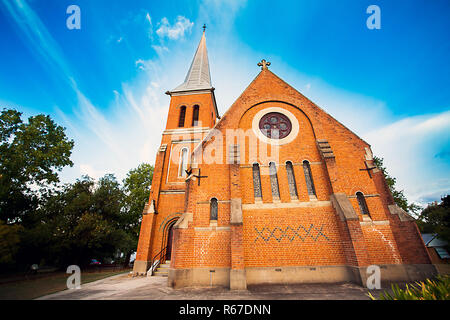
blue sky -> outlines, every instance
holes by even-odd
[[[122,179],[127,171],[145,161],[153,163],[167,115],[169,99],[164,93],[182,83],[200,38],[203,24],[207,24],[207,41],[213,84],[216,88],[219,111],[222,115],[258,73],[257,62],[264,58],[272,62],[271,70],[370,143],[375,154],[384,158],[390,172],[411,201],[426,203],[450,192],[450,4],[447,0],[421,1],[354,1],[222,1],[216,0],[186,1],[22,0],[0,0],[0,107],[16,107],[27,116],[38,113],[50,114],[60,124],[67,128],[67,133],[76,143],[73,156],[75,166],[62,171],[63,182],[70,182],[85,173],[97,178],[107,173],[114,173]],[[66,26],[66,9],[73,3],[81,8],[81,30],[69,30]],[[368,30],[366,8],[374,3],[381,8],[381,30]]]

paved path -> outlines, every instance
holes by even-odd
[[[38,299],[41,300],[281,300],[368,300],[366,289],[351,283],[333,284],[310,284],[292,285],[286,286],[282,285],[260,286],[252,287],[245,291],[231,291],[226,288],[195,288],[173,289],[167,286],[167,278],[159,277],[141,277],[131,278],[127,274],[123,274],[83,285],[80,290],[68,290],[46,296]],[[376,292],[373,296],[379,296]]]

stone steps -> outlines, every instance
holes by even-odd
[[[153,275],[154,276],[164,277],[168,277],[169,270],[170,266],[170,261],[166,261],[165,263],[160,265],[156,270]]]

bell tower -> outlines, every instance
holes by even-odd
[[[214,127],[219,116],[214,92],[216,88],[212,86],[206,42],[206,26],[204,26],[203,34],[185,79],[183,83],[174,89],[165,93],[171,97],[166,127],[162,135],[161,145],[157,153],[154,172],[149,201],[144,209],[134,270],[134,274],[145,274],[151,267],[152,263],[170,261],[172,228],[184,210],[185,192],[186,185],[185,180],[187,176],[186,172],[191,158],[190,156],[196,146],[209,131]]]
[[[185,128],[212,128],[215,124],[216,119],[220,118],[218,112],[214,92],[216,88],[212,87],[206,43],[205,29],[184,82],[173,90],[166,92],[171,98],[169,113],[166,129],[171,130]]]

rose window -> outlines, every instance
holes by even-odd
[[[283,114],[274,112],[265,115],[260,119],[259,127],[262,133],[267,137],[273,139],[282,139],[286,137],[290,134],[292,130],[292,126],[291,122],[288,117]]]

